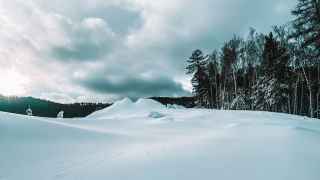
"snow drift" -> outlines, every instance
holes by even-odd
[[[0,112],[0,180],[31,180],[35,179],[48,180],[97,180],[101,179],[122,180],[156,180],[160,179],[177,180],[211,179],[228,180],[233,179],[248,180],[302,180],[318,180],[320,176],[319,170],[320,164],[320,122],[307,118],[282,114],[261,112],[221,111],[198,109],[171,109],[151,100],[140,100],[134,103],[127,98],[108,108],[81,119],[54,119],[23,116]]]
[[[146,116],[152,112],[162,111],[166,109],[166,107],[160,103],[150,99],[139,99],[138,101],[134,102],[128,98],[124,98],[123,100],[115,102],[113,105],[102,110],[95,112],[87,117],[90,118],[94,118],[99,119],[110,118],[125,117]]]

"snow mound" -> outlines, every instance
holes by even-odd
[[[116,102],[109,108],[108,107],[109,111],[111,109],[117,110],[118,109],[123,109],[130,108],[133,104],[132,100],[128,98],[125,98],[121,100]]]
[[[150,99],[139,99],[135,104],[135,105],[137,108],[150,109],[162,109],[166,107],[160,103]]]
[[[166,107],[160,103],[150,99],[139,99],[136,103],[132,102],[129,98],[125,98],[125,99],[116,102],[111,106],[104,109],[96,112],[88,116],[88,118],[92,118],[103,119],[108,118],[129,117],[147,117],[149,116],[151,112],[161,111],[162,110],[166,110]]]
[[[115,114],[120,113],[121,109],[131,109],[133,105],[133,104],[132,100],[128,98],[124,98],[123,100],[117,101],[112,105],[106,108],[93,113],[86,117],[94,118],[98,118],[98,119],[103,117],[107,115]]]

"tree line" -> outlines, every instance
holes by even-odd
[[[282,26],[274,26],[272,31],[267,34],[258,33],[252,27],[247,38],[242,38],[235,35],[232,39],[224,43],[220,49],[213,50],[212,53],[206,55],[200,50],[195,50],[187,61],[188,63],[186,69],[188,74],[192,75],[191,81],[193,88],[193,93],[198,107],[217,109],[250,110],[256,110],[288,113],[292,114],[303,115],[311,117],[320,118],[320,6],[320,0],[298,0],[297,4],[292,13],[295,17],[294,21]]]
[[[36,98],[30,97],[14,97],[16,96],[8,97],[0,95],[0,111],[21,114],[25,115],[28,108],[32,109],[32,115],[34,116],[56,118],[59,111],[64,111],[63,118],[76,118],[85,117],[94,112],[108,107],[114,103],[80,103],[64,104]],[[195,107],[195,101],[194,97],[151,97],[148,98],[156,101],[166,106],[172,105],[176,105],[183,106],[187,108],[191,108]]]
[[[57,103],[45,100],[29,97],[6,97],[0,95],[0,111],[13,113],[20,114],[26,114],[26,110],[30,107],[34,116],[49,117],[56,118],[58,113],[62,110],[64,111],[64,117],[67,118],[85,117],[90,114],[98,110],[108,107],[113,104],[107,103],[81,103],[65,104]]]

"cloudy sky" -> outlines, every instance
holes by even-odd
[[[200,48],[207,52],[218,47],[235,33],[243,37],[251,26],[262,32],[270,31],[272,25],[282,24],[291,20],[290,11],[295,4],[295,0],[150,0],[27,0],[0,0],[0,94],[24,96],[33,96],[61,102],[90,101],[106,101],[122,97],[177,96],[190,94],[190,86],[188,77],[184,75],[185,62],[193,49]]]

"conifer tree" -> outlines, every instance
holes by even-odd
[[[299,37],[303,38],[304,42],[303,43],[303,47],[309,46],[312,47],[315,56],[320,57],[320,0],[298,0],[298,3],[296,7],[292,12],[292,14],[296,16],[296,18],[293,22],[293,26],[295,30],[294,34],[293,32],[293,37],[299,38],[297,37]]]
[[[310,116],[313,117],[314,112],[314,108],[319,110],[320,88],[320,27],[320,0],[298,0],[298,4],[292,12],[292,14],[296,16],[296,18],[293,22],[294,31],[291,35],[297,40],[295,41],[301,42],[301,47],[299,51],[303,50],[304,52],[299,54],[304,54],[304,59],[300,59],[301,62],[299,63],[303,71],[304,78],[307,82],[307,84],[309,91],[309,102]],[[309,68],[310,63],[312,67],[317,67],[317,72],[316,79],[307,76],[313,72],[312,68]],[[314,106],[313,99],[315,99],[315,104]]]
[[[201,107],[206,107],[208,104],[208,100],[209,80],[208,76],[206,73],[206,60],[208,56],[204,56],[204,55],[201,50],[195,50],[192,54],[192,55],[187,62],[188,62],[188,64],[186,68],[187,70],[187,74],[192,74],[193,76],[191,81],[193,88],[193,92],[197,100],[197,105]]]
[[[218,96],[219,78],[218,73],[219,75],[218,68],[218,52],[215,50],[209,57],[208,59],[209,61],[207,65],[208,74],[209,82],[209,104],[210,108],[217,108],[218,102]]]
[[[272,32],[266,38],[265,46],[263,54],[263,60],[260,71],[261,75],[256,86],[255,98],[255,107],[261,110],[266,110],[280,112],[285,112],[288,106],[287,101],[289,88],[287,82],[289,76],[288,70],[288,66],[289,56],[286,48],[280,46],[280,43],[274,37]]]

